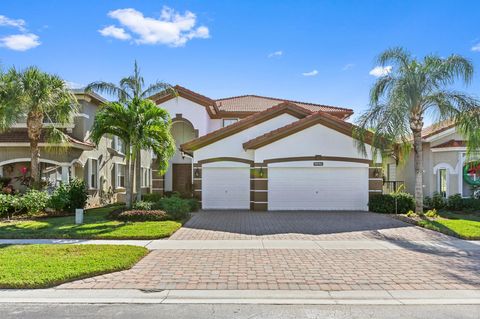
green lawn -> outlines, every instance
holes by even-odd
[[[480,214],[470,214],[447,212],[439,212],[440,218],[433,220],[421,220],[417,223],[423,227],[444,233],[466,239],[480,240]]]
[[[46,288],[70,281],[131,268],[138,261],[147,254],[148,250],[143,247],[120,245],[13,245],[11,246],[0,246],[0,288]]]
[[[61,238],[70,239],[154,239],[167,237],[171,235],[183,225],[179,222],[173,221],[129,222],[125,222],[113,221],[106,218],[109,212],[119,207],[111,206],[102,208],[90,209],[85,213],[84,224],[80,225],[75,225],[74,220],[74,216],[62,217],[56,217],[32,220],[5,222],[0,222],[0,238],[5,239],[37,238],[40,239],[57,239]]]

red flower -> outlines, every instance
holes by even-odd
[[[22,167],[20,170],[20,171],[24,176],[26,174],[28,170],[27,167]]]

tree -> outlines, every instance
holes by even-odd
[[[0,131],[6,130],[15,124],[26,121],[31,154],[31,165],[30,176],[34,186],[39,188],[40,174],[39,164],[40,154],[39,142],[42,136],[51,144],[67,146],[68,136],[60,129],[63,125],[72,122],[72,115],[76,112],[78,103],[74,94],[70,91],[65,82],[59,76],[46,73],[35,67],[29,67],[22,71],[16,70],[13,66],[8,72],[0,74]]]
[[[136,115],[136,111],[131,103],[126,104],[118,102],[109,102],[102,105],[96,115],[95,118],[91,133],[90,138],[95,144],[98,144],[103,136],[108,134],[117,136],[119,138],[125,143],[125,151],[127,171],[126,182],[126,203],[128,207],[131,207],[132,199],[132,189],[131,185],[132,179],[131,160],[132,156],[131,147],[133,143],[134,129],[134,124],[132,120]]]
[[[119,103],[127,105],[133,109],[141,109],[140,105],[151,96],[158,94],[176,94],[175,90],[167,83],[157,81],[144,89],[144,79],[140,74],[137,62],[135,60],[134,67],[134,71],[132,75],[121,79],[118,86],[113,83],[100,81],[91,83],[86,87],[86,91],[94,91],[101,94],[113,95],[117,98]],[[135,164],[133,170],[128,164],[127,167],[130,177],[130,182],[129,186],[133,187],[133,178],[135,175],[135,180],[137,200],[141,200],[141,150],[146,148],[148,143],[142,143],[138,132],[131,131],[133,135],[130,138],[130,144],[133,149],[131,153],[132,160]],[[168,149],[161,151],[157,149],[157,156],[162,170],[167,168],[163,167],[165,160],[164,156],[170,155],[166,161],[174,154],[169,155]],[[142,120],[140,110],[134,115],[136,116],[131,118],[131,122],[134,122],[139,131],[142,131],[140,124]],[[169,140],[173,140],[170,135],[163,137]],[[163,141],[156,141],[161,144]],[[126,139],[123,143],[127,144]]]
[[[451,88],[458,80],[464,84],[470,84],[474,72],[472,63],[457,54],[444,58],[434,55],[429,55],[420,60],[414,57],[403,48],[393,48],[382,53],[378,58],[377,62],[383,67],[388,67],[392,70],[379,78],[373,86],[370,93],[370,107],[359,119],[356,133],[360,149],[366,154],[365,141],[367,129],[374,132],[372,142],[373,149],[381,152],[385,155],[389,152],[396,151],[400,157],[405,158],[411,150],[413,141],[415,180],[415,188],[416,212],[423,215],[423,165],[422,138],[421,134],[426,116],[431,116],[436,123],[444,121],[451,121],[455,124],[457,129],[467,140],[467,153],[471,154],[480,148],[480,110],[478,101],[464,93],[456,91]]]

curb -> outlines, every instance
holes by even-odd
[[[34,304],[285,304],[320,305],[431,305],[476,305],[480,304],[480,290],[382,290],[350,291],[306,291],[294,290],[286,291],[278,290],[274,291],[262,290],[145,290],[122,289],[118,290],[101,290],[85,289],[81,290],[61,289],[41,289],[37,290],[0,290],[0,303],[9,304],[13,303]]]

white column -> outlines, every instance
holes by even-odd
[[[3,166],[0,166],[0,177],[3,177]]]
[[[69,167],[67,166],[61,166],[61,170],[62,180],[63,183],[68,184],[69,182]]]
[[[76,176],[75,170],[75,166],[73,163],[70,168],[70,172],[71,178],[75,178]]]

